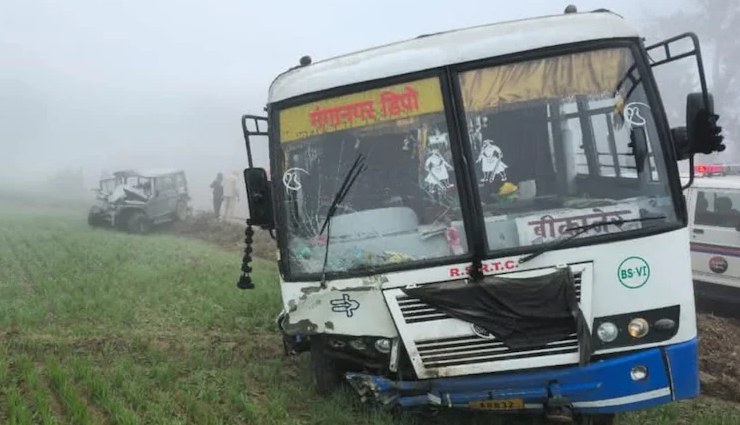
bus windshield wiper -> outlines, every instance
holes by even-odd
[[[352,186],[361,172],[367,168],[364,162],[365,156],[360,152],[347,173],[334,197],[318,235],[322,235],[325,229],[327,233],[323,265],[322,269],[321,286],[325,287],[325,281],[326,269],[328,261],[328,257],[330,241],[330,223],[332,218],[336,213],[338,207],[343,201]]]
[[[519,259],[520,264],[527,262],[549,251],[558,249],[563,247],[579,236],[597,227],[613,225],[620,227],[625,223],[638,222],[643,222],[653,220],[661,220],[667,218],[666,216],[654,216],[652,217],[643,217],[631,219],[617,219],[604,222],[596,222],[581,226],[570,227],[565,229],[566,232],[574,232],[566,237],[543,246],[538,250]]]

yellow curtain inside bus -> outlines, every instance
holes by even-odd
[[[612,95],[620,80],[632,63],[631,56],[628,49],[605,49],[504,65],[470,71],[461,74],[461,83],[466,111],[490,109],[509,104],[537,100],[565,98],[578,95]]]

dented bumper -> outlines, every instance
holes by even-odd
[[[517,410],[534,412],[543,411],[554,405],[570,407],[575,413],[590,414],[609,414],[651,407],[682,399],[693,398],[699,394],[697,339],[688,342],[630,353],[595,362],[583,367],[570,367],[522,373],[492,374],[413,381],[394,381],[378,376],[351,373],[347,375],[348,381],[364,400],[373,400],[378,403],[409,408],[425,406],[455,408],[469,408],[481,401],[493,401],[488,405],[500,409]],[[638,367],[645,368],[647,372],[644,378],[636,380],[632,372]]]

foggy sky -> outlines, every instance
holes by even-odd
[[[185,167],[192,190],[201,201],[208,193],[207,187],[216,172],[243,168],[247,161],[238,117],[244,113],[262,113],[269,84],[277,74],[296,64],[303,54],[317,60],[427,33],[499,21],[560,13],[569,2],[549,0],[515,1],[465,0],[448,1],[434,0],[353,2],[333,0],[262,2],[247,0],[200,1],[110,0],[3,0],[0,4],[0,178],[20,175],[31,180],[45,176],[64,166],[81,166],[89,182],[95,181],[103,170],[136,167]],[[574,1],[581,11],[606,7],[626,17],[637,29],[650,34],[650,17],[660,15],[663,9],[680,7],[676,1],[605,0],[601,1]],[[265,150],[260,150],[257,161],[265,161]]]

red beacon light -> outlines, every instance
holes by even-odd
[[[699,164],[694,166],[695,175],[700,177],[713,176],[720,176],[726,174],[726,170],[724,165],[720,164]]]

